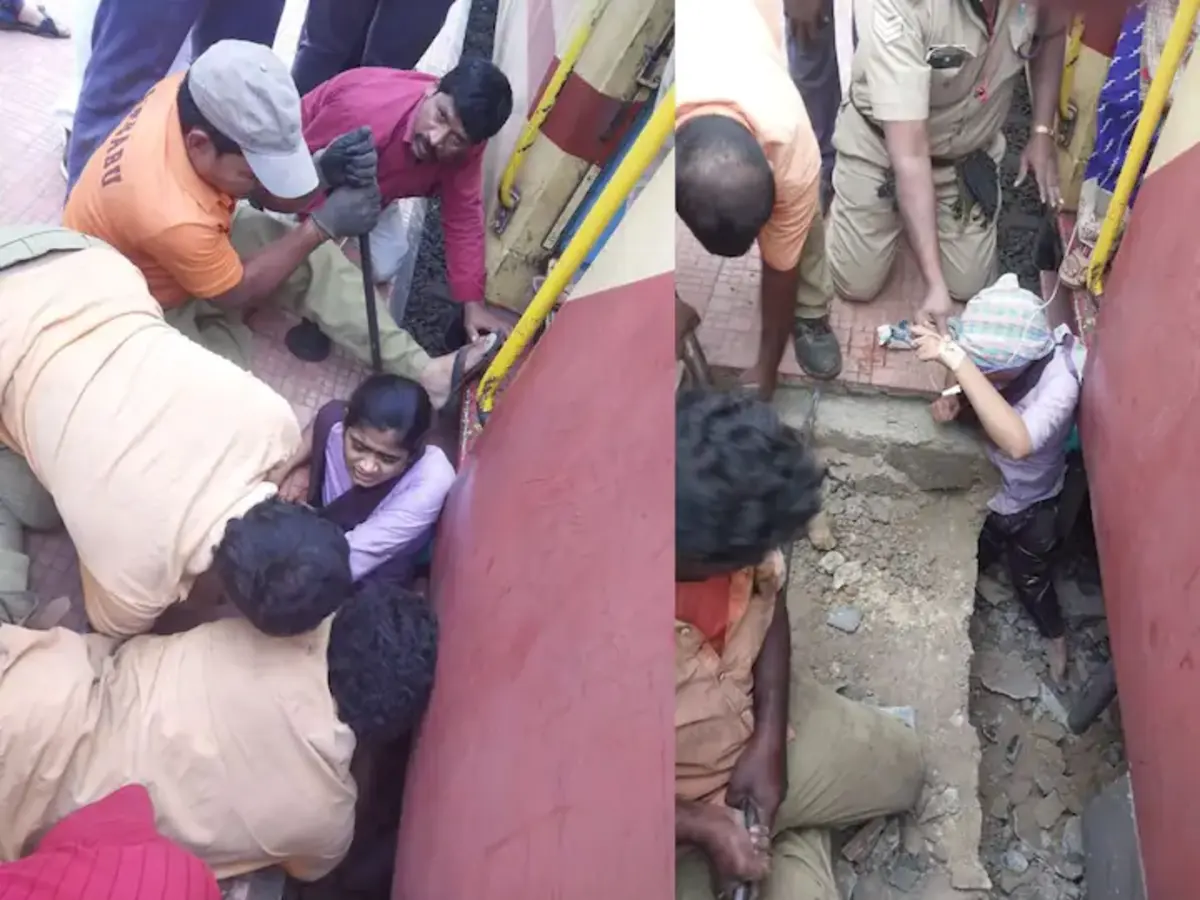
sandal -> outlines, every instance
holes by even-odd
[[[0,17],[0,31],[6,31],[21,32],[33,35],[59,39],[67,39],[71,36],[69,32],[64,32],[50,15],[46,14],[44,7],[38,6],[43,15],[42,21],[36,26],[23,22],[16,18]]]
[[[450,386],[447,400],[443,409],[460,409],[465,387],[473,377],[484,371],[498,353],[501,343],[496,335],[488,335],[486,339],[489,343],[484,353],[474,364],[467,366],[466,361],[470,350],[474,348],[473,343],[462,346],[455,354],[452,366]]]

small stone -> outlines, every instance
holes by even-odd
[[[1013,828],[1017,837],[1029,847],[1035,850],[1043,849],[1044,834],[1037,820],[1036,811],[1038,800],[1031,797],[1015,807],[1013,814]]]
[[[914,820],[907,818],[902,827],[902,838],[901,843],[905,853],[916,858],[925,852],[926,840],[923,832]]]
[[[854,892],[851,896],[853,900],[892,900],[894,893],[879,873],[871,872],[858,879]]]
[[[1035,736],[1057,743],[1062,741],[1066,735],[1066,729],[1059,723],[1050,718],[1041,718],[1034,725],[1032,732]]]
[[[1030,778],[1016,777],[1009,784],[1006,790],[1006,794],[1013,807],[1022,803],[1031,795],[1033,789],[1033,782]]]
[[[1019,851],[1014,849],[1010,849],[1003,854],[1002,865],[1009,871],[1019,874],[1026,872],[1029,868],[1029,861],[1026,856]]]
[[[1082,880],[1084,873],[1084,866],[1079,862],[1064,858],[1060,858],[1055,861],[1054,867],[1058,875],[1069,881],[1076,882]]]
[[[980,575],[976,584],[976,594],[992,606],[1000,606],[1007,602],[1013,595],[1011,588],[1004,586],[991,575]]]
[[[897,860],[895,864],[889,869],[886,875],[886,880],[894,887],[903,892],[908,893],[916,886],[921,879],[924,868],[919,859],[906,854]]]
[[[1051,688],[1042,682],[1039,689],[1039,697],[1041,705],[1053,720],[1064,726],[1068,725],[1069,715],[1065,707]]]
[[[1035,816],[1038,825],[1044,830],[1051,830],[1066,810],[1064,805],[1056,792],[1053,792],[1036,803]]]
[[[957,789],[953,787],[946,787],[945,789],[929,798],[920,815],[919,822],[924,824],[938,820],[947,816],[957,814],[960,808],[959,797]]]
[[[1063,854],[1070,859],[1082,859],[1084,855],[1084,848],[1082,820],[1080,816],[1074,815],[1067,819],[1064,825],[1060,842]]]
[[[888,498],[881,496],[872,497],[867,500],[867,513],[870,519],[879,524],[889,524],[892,520],[892,515],[891,502]]]
[[[1015,700],[1033,699],[1039,697],[1039,681],[1023,660],[1015,654],[1007,654],[991,651],[984,651],[978,655],[978,671],[980,680],[984,687],[991,691],[1008,697]]]
[[[861,580],[863,574],[862,563],[857,561],[852,561],[842,564],[833,574],[833,588],[836,592],[846,587],[855,584]]]
[[[960,891],[990,891],[993,885],[986,871],[976,859],[955,864],[951,866],[951,886]]]
[[[890,819],[875,844],[863,866],[867,870],[881,870],[895,856],[900,844],[900,828],[897,820]]]
[[[837,551],[831,551],[824,554],[818,562],[818,567],[820,571],[827,575],[831,575],[846,562],[844,555]]]
[[[856,607],[843,605],[834,607],[827,616],[827,624],[831,627],[848,634],[853,634],[858,631],[862,621],[862,613]]]
[[[1029,871],[1020,874],[1006,870],[1001,872],[999,879],[1000,888],[1006,894],[1012,894],[1025,884],[1031,881],[1033,877],[1033,873]]]
[[[989,815],[998,820],[1003,821],[1008,821],[1010,809],[1008,798],[1003,794],[999,794],[993,800],[989,807]]]
[[[829,520],[829,515],[826,510],[822,510],[811,519],[807,527],[807,536],[811,545],[818,551],[831,551],[838,545]]]
[[[843,847],[842,854],[847,860],[853,863],[857,863],[864,859],[871,852],[887,824],[887,818],[879,817],[863,825]]]

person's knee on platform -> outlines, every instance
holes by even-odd
[[[725,257],[740,257],[749,252],[773,212],[775,201],[774,174],[755,136],[732,118],[720,115],[701,115],[688,121],[676,131],[676,212],[704,248],[712,254]]]
[[[413,731],[429,703],[437,660],[438,629],[435,613],[426,599],[385,578],[366,578],[333,618],[327,651],[328,683],[341,721],[350,727],[359,743],[382,744]]]
[[[996,280],[994,262],[981,260],[978,268],[962,271],[949,266],[943,265],[943,273],[948,292],[953,300],[964,303],[968,302]]]
[[[830,272],[836,295],[846,301],[857,303],[870,303],[880,295],[890,273],[890,266],[885,268],[879,266],[875,260],[847,271],[847,265],[835,262],[836,257],[830,255]]]
[[[678,580],[697,580],[760,564],[770,552],[797,539],[820,509],[824,472],[797,430],[786,424],[769,404],[744,393],[697,390],[682,394],[676,404],[676,567]]]
[[[344,604],[352,592],[348,542],[339,527],[310,508],[273,497],[254,506],[241,517],[230,521],[214,553],[213,565],[229,601],[259,630],[271,636],[291,636],[309,631]]]

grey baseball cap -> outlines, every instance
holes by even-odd
[[[318,173],[302,134],[301,100],[293,78],[283,61],[264,45],[238,40],[224,40],[213,45],[193,62],[188,72],[188,85],[197,108],[212,125],[240,147],[248,164],[265,189],[277,197],[290,199],[302,197],[319,187]]]

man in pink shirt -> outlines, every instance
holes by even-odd
[[[464,321],[469,339],[483,332],[504,332],[511,323],[504,312],[485,303],[485,217],[482,168],[485,143],[505,124],[512,110],[511,86],[502,71],[488,60],[467,57],[443,76],[381,68],[358,68],[336,76],[305,95],[302,106],[304,137],[313,152],[327,146],[338,136],[364,126],[370,127],[378,153],[378,182],[385,204],[406,197],[440,197],[449,288],[454,299],[464,305]]]

